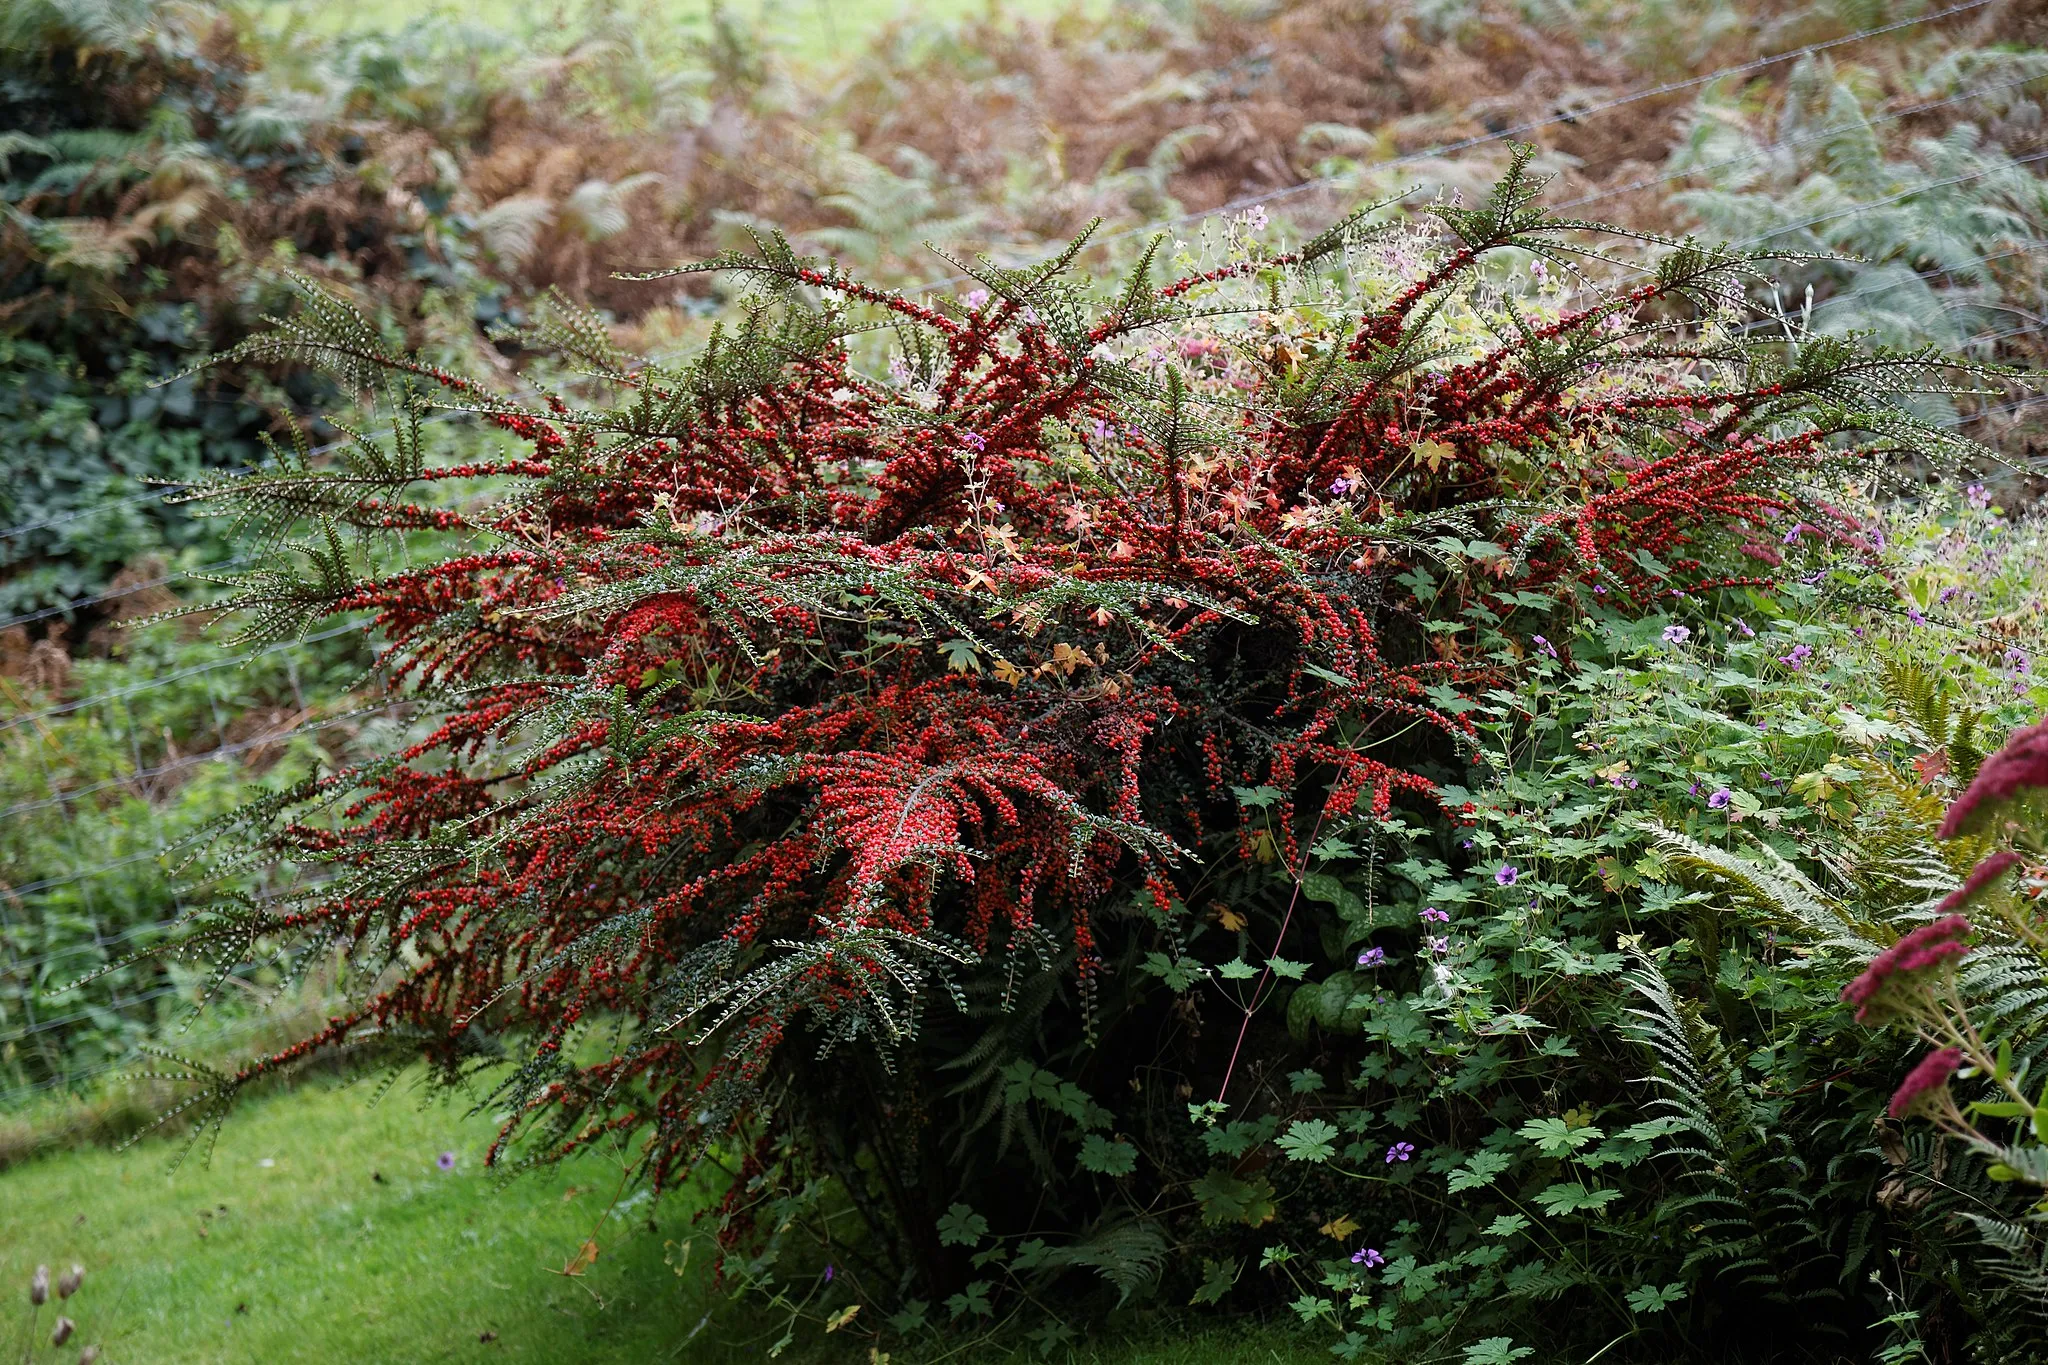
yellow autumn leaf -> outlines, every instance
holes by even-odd
[[[1348,1216],[1343,1216],[1322,1225],[1318,1230],[1321,1234],[1340,1242],[1348,1241],[1352,1235],[1358,1231],[1360,1225]]]
[[[1023,670],[1007,659],[997,659],[993,671],[996,679],[1013,687],[1019,684],[1026,676]]]
[[[835,1313],[827,1321],[825,1327],[827,1333],[836,1331],[851,1321],[860,1309],[860,1305],[856,1303],[850,1305]]]
[[[1231,908],[1219,906],[1217,910],[1218,923],[1225,931],[1234,933],[1243,930],[1248,922],[1247,917]]]
[[[1431,473],[1439,472],[1443,465],[1455,455],[1454,449],[1445,443],[1433,439],[1420,442],[1413,448],[1416,458],[1426,464]]]

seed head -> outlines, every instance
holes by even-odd
[[[1892,1118],[1899,1119],[1937,1104],[1946,1093],[1951,1079],[1964,1060],[1959,1049],[1951,1047],[1928,1054],[1905,1077],[1888,1105],[1888,1112]]]
[[[59,1316],[53,1328],[50,1339],[52,1347],[60,1347],[68,1341],[75,1331],[75,1323],[69,1317]]]
[[[85,1271],[82,1265],[74,1263],[66,1273],[58,1279],[57,1291],[60,1299],[67,1299],[77,1292],[81,1284]]]
[[[1968,788],[1951,806],[1939,831],[1944,839],[1977,832],[1991,822],[1992,814],[2025,790],[2048,787],[2048,719],[2013,733],[1999,751],[1984,761]]]
[[[50,1273],[47,1265],[39,1265],[32,1276],[29,1294],[32,1305],[39,1307],[48,1301],[50,1283]]]

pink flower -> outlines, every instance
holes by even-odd
[[[1943,899],[1938,908],[1944,912],[1957,911],[2013,867],[2025,861],[2018,854],[2010,851],[2002,851],[1984,859],[1970,873],[1962,886]]]
[[[1961,833],[1975,833],[1988,823],[1994,810],[2024,789],[2048,787],[2048,719],[2014,732],[1999,751],[1986,759],[1966,791],[1951,805],[1939,832],[1942,838],[1951,838]]]
[[[1919,974],[1932,969],[1951,970],[1954,961],[1969,953],[1968,945],[1958,941],[1972,931],[1968,919],[1953,913],[1910,932],[1880,954],[1841,993],[1842,1000],[1857,1007],[1856,1019],[1863,1024],[1879,1024],[1896,1012],[1902,994],[1921,985]]]
[[[1950,1047],[1926,1055],[1904,1078],[1888,1105],[1888,1114],[1896,1120],[1925,1107],[1922,1100],[1931,1100],[1946,1089],[1951,1079],[1962,1063],[1962,1055],[1959,1049]]]

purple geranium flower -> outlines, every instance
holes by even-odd
[[[442,1151],[436,1159],[436,1166],[443,1172],[451,1172],[456,1167],[456,1153],[452,1151]]]
[[[1377,947],[1372,947],[1359,954],[1357,961],[1357,965],[1362,968],[1375,968],[1384,964],[1386,957],[1384,949]]]
[[[1710,796],[1707,803],[1709,808],[1717,810],[1726,808],[1732,802],[1732,792],[1726,788],[1721,788]]]
[[[1384,1256],[1376,1249],[1367,1247],[1353,1253],[1350,1259],[1353,1264],[1361,1265],[1368,1269],[1372,1269],[1384,1264]]]
[[[1689,640],[1691,632],[1688,628],[1682,625],[1673,624],[1666,627],[1661,634],[1665,643],[1675,646],[1684,644]]]
[[[1449,914],[1436,907],[1426,907],[1420,913],[1420,918],[1425,922],[1431,922],[1444,923],[1449,921]]]
[[[1403,1141],[1394,1143],[1388,1150],[1385,1158],[1386,1164],[1409,1161],[1415,1150],[1413,1143]]]
[[[1520,870],[1512,864],[1504,864],[1495,873],[1495,882],[1502,887],[1512,886],[1519,880]]]
[[[1553,659],[1559,659],[1559,654],[1555,647],[1543,635],[1533,635],[1531,640],[1544,654]]]

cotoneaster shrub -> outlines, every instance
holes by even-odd
[[[1219,1166],[1213,1127],[1263,1096],[1299,1050],[1272,992],[1305,976],[1313,866],[1335,825],[1399,817],[1457,849],[1479,710],[1510,707],[1536,637],[1563,641],[1582,614],[1660,620],[1669,604],[1790,576],[1805,542],[1860,543],[1833,487],[1907,449],[1940,465],[1972,454],[1967,442],[1903,415],[1899,395],[1945,384],[1937,357],[1752,343],[1737,329],[1746,254],[1657,242],[1650,262],[1606,263],[1588,225],[1553,221],[1535,206],[1526,154],[1483,206],[1358,215],[1288,253],[1232,224],[1217,256],[1160,285],[1160,242],[1106,290],[1068,280],[1070,253],[1031,270],[980,266],[964,299],[923,303],[871,288],[772,239],[706,264],[753,287],[744,317],[684,364],[623,355],[598,320],[563,309],[531,334],[588,376],[531,407],[381,348],[366,324],[320,295],[239,357],[307,361],[387,385],[402,416],[438,403],[480,412],[509,438],[497,460],[430,468],[410,435],[206,490],[272,558],[240,586],[252,643],[342,616],[382,634],[387,685],[441,711],[440,725],[400,752],[252,806],[220,847],[224,868],[269,858],[300,874],[293,892],[262,904],[221,897],[186,942],[229,965],[255,952],[351,957],[359,1002],[298,1045],[213,1080],[217,1104],[253,1077],[338,1046],[427,1058],[448,1081],[503,1060],[492,1102],[511,1113],[495,1156],[541,1160],[595,1141],[628,1141],[648,1179],[668,1187],[716,1155],[733,1178],[717,1219],[728,1271],[761,1279],[797,1230],[822,1235],[831,1271],[802,1302],[820,1315],[865,1301],[900,1309],[897,1323],[1028,1320],[1056,1345],[1095,1271],[1109,1302],[1216,1281],[1200,1264],[1274,1215],[1262,1139]],[[1217,1017],[1189,989],[1212,974],[1243,979],[1246,1007]],[[407,564],[424,533],[470,537],[466,554]],[[1325,954],[1357,950],[1324,920]]]

